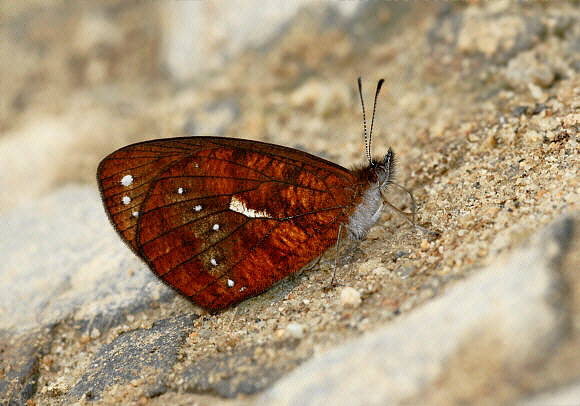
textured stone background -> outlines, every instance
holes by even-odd
[[[579,404],[580,398],[580,6],[578,2],[343,2],[339,3],[185,2],[7,2],[1,7],[0,130],[0,404],[149,404],[278,404],[384,405],[389,404]],[[378,78],[387,79],[378,107],[373,143],[374,154],[382,155],[391,145],[398,155],[397,181],[413,190],[418,202],[418,223],[441,234],[438,238],[421,235],[388,209],[364,242],[345,247],[338,274],[342,287],[328,290],[335,253],[329,252],[313,270],[296,273],[263,294],[217,315],[208,314],[161,284],[118,238],[104,215],[94,178],[98,162],[114,149],[138,141],[169,136],[216,135],[255,139],[302,149],[346,166],[364,161],[362,123],[356,83],[360,74],[368,105]],[[407,196],[393,191],[393,204],[408,208]]]

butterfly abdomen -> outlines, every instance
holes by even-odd
[[[346,227],[350,238],[357,241],[365,239],[369,230],[378,223],[383,207],[383,200],[380,194],[380,191],[377,185],[368,184],[359,203],[357,205],[354,211],[348,218],[348,223]]]

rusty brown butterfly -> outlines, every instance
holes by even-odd
[[[350,171],[329,161],[295,149],[256,141],[219,137],[189,137],[162,139],[138,143],[121,148],[105,158],[98,167],[97,178],[105,210],[115,229],[136,255],[145,261],[159,278],[201,306],[215,310],[224,308],[262,292],[281,279],[303,267],[339,241],[344,234],[356,240],[364,239],[369,229],[377,224],[385,203],[393,207],[386,200],[385,191],[393,182],[395,159],[391,149],[380,159],[371,159],[371,139],[377,100],[383,80],[378,81],[370,129],[368,137],[360,77],[358,85],[363,111],[364,133],[368,163]]]

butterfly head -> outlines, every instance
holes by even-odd
[[[348,220],[347,229],[351,238],[355,240],[361,240],[365,238],[369,229],[378,223],[382,210],[385,198],[385,193],[390,183],[393,183],[395,165],[394,152],[390,148],[384,158],[372,159],[368,165],[356,167],[352,170],[353,175],[359,180],[359,199],[353,211]]]

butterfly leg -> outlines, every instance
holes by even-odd
[[[333,273],[330,284],[328,288],[332,288],[333,287],[341,285],[339,284],[335,284],[336,268],[337,270],[339,256],[340,246],[340,244],[342,237],[343,232],[346,227],[345,223],[341,223],[339,227],[338,235],[336,245],[336,252],[335,261],[333,269]]]
[[[411,191],[401,185],[394,182],[389,183],[398,187],[406,192],[410,195],[412,203],[412,214],[411,212],[412,219],[409,219],[408,216],[409,214],[404,212],[389,202],[381,189],[381,195],[383,199],[384,203],[385,203],[395,211],[401,215],[409,224],[423,233],[438,236],[440,233],[430,231],[423,227],[418,225],[415,221],[416,205],[414,197]]]

